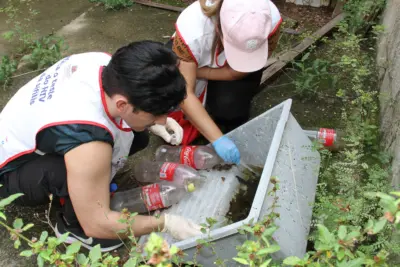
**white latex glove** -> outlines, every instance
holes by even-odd
[[[165,214],[165,217],[164,228],[161,232],[166,232],[170,234],[174,238],[178,240],[181,240],[202,234],[201,230],[201,226],[194,223],[180,216],[168,214]]]
[[[154,134],[159,136],[164,139],[167,143],[169,143],[173,145],[178,145],[182,142],[183,134],[183,128],[173,119],[168,117],[165,125],[159,125],[157,124],[150,127],[149,128],[150,131]],[[173,134],[169,134],[168,130],[173,132]]]

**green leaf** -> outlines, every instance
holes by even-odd
[[[4,213],[2,212],[0,212],[0,218],[6,221],[7,219]]]
[[[360,236],[360,232],[358,231],[354,231],[350,232],[346,237],[346,240],[353,240],[351,239],[356,238]]]
[[[343,262],[338,265],[338,267],[359,267],[363,266],[364,260],[363,258],[357,258],[359,259],[355,259],[348,262]]]
[[[47,240],[48,248],[52,249],[56,247],[57,245],[57,238],[55,237],[49,237]]]
[[[262,235],[265,236],[271,236],[278,228],[274,226],[275,227],[270,227],[265,230]]]
[[[262,249],[256,253],[258,254],[256,255],[261,255],[270,254],[276,252],[280,250],[280,246],[276,245],[273,245],[267,248]]]
[[[77,241],[73,243],[67,247],[67,249],[66,254],[69,255],[73,255],[79,252],[79,251],[81,247],[81,242]]]
[[[396,225],[400,223],[400,211],[398,211],[395,216],[395,222],[394,222]]]
[[[249,262],[245,259],[235,257],[235,258],[232,259],[235,260],[235,261],[240,263],[244,265],[249,265]]]
[[[377,195],[376,196],[382,199],[389,201],[395,201],[395,198],[389,195],[384,193],[379,192],[375,194]]]
[[[252,233],[254,233],[254,231],[251,227],[247,226],[242,226],[241,228],[246,231]]]
[[[383,228],[386,226],[387,220],[384,218],[375,223],[374,227],[373,228],[373,234],[376,234],[383,230]]]
[[[10,40],[14,37],[15,33],[14,31],[8,31],[4,33],[3,32],[2,37],[6,40]]]
[[[39,240],[42,242],[45,242],[48,236],[48,232],[47,231],[43,231],[41,235]]]
[[[395,195],[399,197],[400,197],[400,191],[396,191],[398,192],[395,191],[394,192],[390,192],[390,194]]]
[[[87,260],[87,258],[84,254],[80,253],[77,255],[77,262],[79,265],[83,265],[86,264]]]
[[[57,240],[56,244],[58,245],[64,243],[67,239],[69,234],[68,232],[64,234],[57,238]]]
[[[31,223],[30,223],[26,225],[25,225],[22,230],[25,231],[26,231],[33,227],[35,225]]]
[[[218,222],[214,219],[212,218],[206,218],[207,223],[211,226],[215,224],[216,223]]]
[[[37,263],[38,267],[43,267],[44,265],[44,261],[40,254],[39,254],[37,258]]]
[[[347,230],[346,226],[342,225],[339,227],[338,236],[340,239],[345,239],[345,238],[347,234]]]
[[[14,248],[17,249],[21,246],[21,242],[20,239],[16,239],[18,240],[15,240],[14,244]]]
[[[28,54],[26,55],[25,55],[19,60],[24,61],[30,61],[32,58],[32,54]]]
[[[170,249],[170,254],[173,255],[174,255],[179,252],[179,248],[173,245]]]
[[[267,267],[272,260],[273,259],[270,259],[266,261],[262,264],[261,265],[260,267]]]
[[[137,265],[137,258],[131,258],[122,266],[125,267],[136,267]]]
[[[20,254],[20,256],[27,257],[31,257],[33,255],[33,251],[31,250],[24,250],[26,251],[22,251]]]
[[[92,263],[96,262],[101,259],[101,252],[100,245],[97,245],[91,249],[89,253],[89,257],[92,262]]]
[[[295,256],[291,256],[287,258],[282,262],[285,264],[290,266],[294,266],[298,264],[302,261],[301,259]]]
[[[16,220],[15,218],[13,225],[14,229],[21,229],[23,225],[23,223],[22,219],[18,218]]]
[[[65,261],[69,260],[73,260],[75,258],[73,257],[75,256],[71,255],[62,254],[60,258],[61,258],[61,260]]]
[[[302,57],[301,61],[303,61],[307,60],[310,54],[310,52],[308,52]]]
[[[344,257],[345,255],[345,251],[342,249],[341,248],[337,254],[337,257],[340,262]]]
[[[323,225],[319,224],[316,226],[318,227],[319,235],[318,239],[323,243],[326,244],[330,244],[334,241],[334,237],[332,233],[328,232],[330,231]]]
[[[10,196],[6,198],[1,200],[0,203],[0,208],[3,208],[7,206],[13,202],[13,201],[19,197],[25,195],[21,193],[17,193],[17,194],[10,195]]]

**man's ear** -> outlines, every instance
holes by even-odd
[[[114,101],[115,99],[116,107],[119,113],[125,113],[129,107],[130,107],[129,102],[126,97],[125,97],[121,95],[116,95]]]

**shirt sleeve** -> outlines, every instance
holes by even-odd
[[[198,66],[198,60],[195,56],[191,50],[189,46],[179,32],[177,32],[173,40],[173,44],[172,49],[177,56],[182,60],[189,62],[195,62]]]
[[[37,136],[37,146],[39,150],[45,153],[55,153],[61,155],[65,155],[69,151],[74,148],[82,144],[94,141],[100,141],[108,143],[112,146],[114,145],[113,139],[111,135],[108,131],[103,128],[97,126],[85,124],[70,124],[66,125],[62,125],[54,126],[47,128],[40,132]]]

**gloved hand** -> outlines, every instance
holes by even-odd
[[[240,162],[240,153],[238,149],[231,139],[225,136],[223,136],[218,139],[212,143],[213,146],[218,155],[226,162],[229,162],[237,164]]]
[[[202,234],[201,230],[201,226],[194,223],[180,216],[169,214],[165,214],[164,217],[165,218],[164,225],[164,229],[161,231],[171,234],[172,237],[178,240],[181,240]]]
[[[169,117],[168,117],[166,121],[166,125],[159,125],[157,124],[150,127],[149,128],[150,131],[156,135],[160,136],[162,138],[168,143],[172,144],[173,145],[178,145],[182,142],[183,134],[183,128],[173,119]],[[173,132],[173,134],[169,134],[168,130]]]

